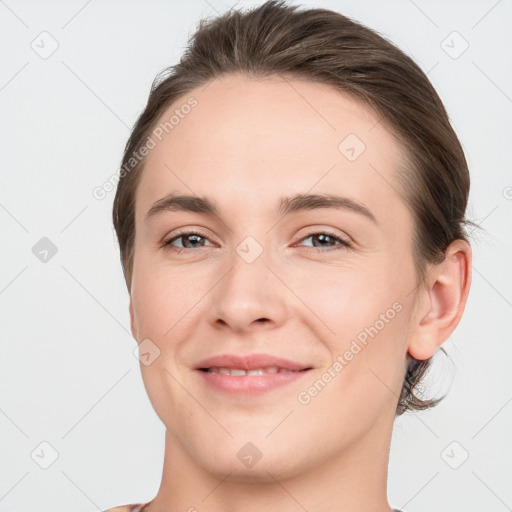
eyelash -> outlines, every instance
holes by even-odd
[[[339,242],[337,245],[323,249],[315,247],[309,247],[319,253],[331,252],[342,249],[347,249],[352,247],[350,243],[347,241],[326,230],[320,230],[322,231],[314,232],[303,238],[299,241],[303,241],[316,235],[326,235]],[[184,231],[163,242],[163,247],[174,252],[179,253],[189,250],[199,250],[197,249],[193,249],[176,247],[171,244],[173,241],[186,236],[198,236],[205,239],[209,239],[197,231]]]

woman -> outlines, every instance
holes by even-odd
[[[248,12],[233,11],[201,24],[180,62],[156,80],[145,109],[134,128],[125,149],[113,214],[130,301],[131,330],[139,345],[142,376],[152,404],[166,428],[165,460],[160,490],[151,502],[116,507],[109,512],[276,510],[389,512],[386,485],[391,432],[396,415],[435,406],[436,400],[426,400],[416,391],[432,357],[455,329],[464,310],[471,282],[471,249],[464,230],[470,179],[464,153],[439,97],[421,69],[387,39],[336,12],[319,9],[302,10],[280,2],[268,2]]]

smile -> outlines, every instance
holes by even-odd
[[[289,374],[297,371],[284,368],[280,368],[276,366],[272,367],[259,368],[248,370],[241,369],[237,368],[217,367],[206,368],[201,370],[213,374],[219,373],[225,375],[237,376],[254,375],[261,375],[283,373]]]

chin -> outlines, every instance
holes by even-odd
[[[221,479],[226,479],[227,481],[253,483],[275,483],[275,480],[285,480],[308,470],[309,462],[304,458],[305,452],[300,453],[301,458],[297,457],[296,445],[276,445],[268,440],[262,443],[247,441],[248,437],[244,436],[243,440],[237,436],[236,438],[227,440],[223,443],[209,443],[207,447],[195,446],[194,451],[194,457],[198,465],[202,466],[205,471]]]
[[[258,484],[268,483],[273,484],[277,480],[282,481],[301,473],[301,469],[291,467],[289,463],[282,463],[286,458],[285,454],[280,458],[281,462],[270,460],[265,461],[263,457],[255,464],[251,467],[247,467],[239,461],[236,456],[219,459],[220,458],[210,458],[202,461],[203,468],[209,473],[222,480],[239,483]]]

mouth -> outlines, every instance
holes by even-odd
[[[195,368],[204,372],[217,373],[236,376],[251,375],[261,375],[305,371],[311,369],[310,365],[275,356],[268,354],[255,353],[246,355],[226,354],[220,354],[203,360],[198,363]]]
[[[265,367],[246,370],[241,368],[218,367],[214,366],[207,368],[199,368],[200,371],[213,374],[220,374],[234,376],[240,376],[253,375],[257,376],[278,374],[291,374],[305,372],[313,368],[306,368],[299,370],[294,370],[282,367],[274,366]]]
[[[196,366],[196,373],[202,377],[201,381],[212,391],[226,395],[238,397],[246,397],[257,396],[281,388],[288,388],[293,383],[303,379],[313,368],[312,366],[267,354],[252,354],[244,356],[225,354],[205,359]]]

